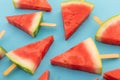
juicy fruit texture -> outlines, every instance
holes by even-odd
[[[37,79],[40,80],[49,80],[49,71],[47,70]]]
[[[108,72],[105,72],[103,76],[106,80],[120,80],[120,69],[116,69]]]
[[[0,46],[0,58],[1,60],[4,56],[6,52],[6,50],[4,48]]]
[[[77,29],[87,18],[91,12],[93,8],[93,4],[87,2],[73,1],[67,1],[69,2],[65,2],[61,3],[62,11],[62,15],[64,26],[65,35],[66,41]]]
[[[24,31],[33,37],[35,37],[36,36],[38,32],[40,27],[40,23],[42,20],[42,12],[37,12],[35,13],[26,14],[11,16],[7,16],[7,19],[9,23]]]
[[[109,44],[120,45],[120,15],[117,15],[109,19],[101,25],[99,29],[96,34],[96,40],[100,41],[101,42]]]
[[[48,0],[13,0],[14,7],[16,8],[27,9],[38,10],[42,10],[50,12],[52,9],[51,5],[46,1]]]
[[[12,62],[16,64],[22,68],[26,71],[32,74],[34,74],[35,71],[39,65],[41,61],[45,55],[49,48],[53,42],[54,41],[53,36],[50,36],[42,40],[32,43],[17,49],[12,51],[8,52],[9,53],[5,55],[12,61]]]
[[[57,56],[52,59],[51,60],[51,64],[60,66],[72,69],[85,71],[89,72],[96,73],[100,74],[102,71],[102,66],[98,51],[94,43],[91,38],[88,38],[88,39],[80,43],[67,51],[62,54],[61,54]]]

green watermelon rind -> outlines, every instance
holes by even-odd
[[[90,2],[83,2],[79,0],[67,0],[69,1],[65,1],[61,3],[61,7],[62,6],[72,3],[71,4],[75,3],[78,4],[78,3],[85,4],[89,6],[91,6],[92,10],[94,6],[94,4]]]
[[[14,6],[14,8],[17,8],[14,0],[12,0],[12,2]]]
[[[101,31],[104,31],[102,30],[105,26],[106,25],[119,18],[117,17],[120,17],[120,14],[119,14],[117,15],[116,15],[110,18],[104,22],[103,22],[101,26],[100,24],[100,27],[96,33],[95,38],[96,40],[101,41],[101,36],[100,35]]]
[[[0,47],[0,53],[2,56],[2,58],[5,54],[6,53],[8,52],[1,46]]]
[[[28,73],[32,74],[33,76],[34,72],[35,71],[33,71],[28,67],[25,65],[21,65],[23,64],[19,62],[19,63],[13,58],[8,55],[10,53],[6,53],[8,54],[5,54],[11,61],[19,67],[26,71]]]
[[[14,0],[12,0],[12,2],[15,8],[16,8]]]
[[[35,25],[34,29],[32,31],[31,35],[32,37],[36,37],[36,36],[38,33],[41,26],[40,25],[41,21],[42,22],[43,17],[43,13],[41,12],[36,12],[39,13],[39,19]]]

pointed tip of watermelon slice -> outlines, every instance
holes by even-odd
[[[50,74],[49,70],[47,70],[37,79],[40,80],[49,80],[49,74]]]

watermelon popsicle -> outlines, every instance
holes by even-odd
[[[120,19],[120,14],[119,14],[117,15],[116,15],[108,19],[107,21],[103,22],[96,16],[95,15],[94,19],[100,26],[100,27],[97,32],[95,36],[96,40],[97,40],[103,43],[115,45],[120,45],[120,25],[119,27]]]
[[[35,13],[23,14],[19,15],[9,16],[6,17],[9,23],[22,30],[28,34],[33,37],[35,37],[39,31],[40,26],[46,26],[55,27],[56,25],[57,24],[50,23],[46,23],[42,22],[43,13],[41,12],[33,12]]]
[[[29,44],[14,50],[7,53],[6,52],[6,56],[15,64],[13,64],[2,74],[5,76],[7,76],[17,65],[27,72],[33,74],[34,74],[34,73],[38,67],[40,63],[44,57],[50,47],[54,40],[53,36],[50,36],[42,40]]]
[[[80,26],[89,16],[92,11],[92,10],[94,7],[94,5],[92,3],[86,2],[79,0],[68,0],[70,1],[62,2],[61,5],[62,17],[64,26],[64,30],[65,38],[66,40],[70,38],[72,35]]]
[[[99,55],[99,53],[95,44],[91,38],[89,38],[85,40],[73,47],[67,51],[51,59],[51,64],[64,67],[69,68],[75,70],[80,70],[93,73],[101,74],[102,72],[102,64],[101,59],[115,58],[119,58],[120,57],[119,54],[107,54]]]
[[[53,9],[52,8],[50,4],[49,4],[47,0],[12,0],[15,8],[27,9],[36,10],[41,10],[49,12]]]

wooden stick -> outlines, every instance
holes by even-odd
[[[93,19],[100,25],[103,23],[102,20],[101,20],[96,16],[94,16]]]
[[[113,54],[101,54],[100,57],[102,59],[109,59],[120,58],[120,54],[115,54],[117,53]]]
[[[6,76],[13,70],[18,66],[16,64],[12,64],[6,71],[4,71],[3,75]]]
[[[2,30],[0,33],[0,39],[4,36],[5,32],[5,30]]]
[[[43,22],[39,25],[42,26],[47,26],[52,27],[56,27],[56,24],[52,23],[47,23]]]
[[[85,2],[85,0],[80,0],[83,2]]]

